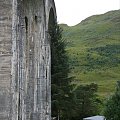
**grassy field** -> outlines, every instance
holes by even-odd
[[[98,93],[103,97],[106,97],[113,93],[115,89],[116,81],[120,80],[120,10],[115,10],[117,11],[111,11],[101,15],[95,15],[87,18],[80,23],[75,26],[70,27],[65,24],[63,24],[59,25],[63,28],[63,38],[66,40],[67,44],[66,50],[67,50],[69,57],[70,71],[71,69],[70,75],[75,77],[73,82],[77,84],[78,85],[82,84],[97,83],[99,87]]]

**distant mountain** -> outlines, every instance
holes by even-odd
[[[71,27],[65,24],[63,24],[59,25],[63,28],[63,36],[64,38],[67,42],[67,50],[70,58],[69,62],[71,70],[70,76],[74,76],[75,78],[74,83],[81,84],[88,84],[92,82],[97,83],[99,86],[99,94],[102,96],[107,96],[111,94],[114,91],[115,87],[116,81],[120,80],[120,10],[114,10],[116,11],[111,11],[101,15],[95,15],[87,18],[80,23],[75,26]]]

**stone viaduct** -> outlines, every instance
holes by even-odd
[[[51,54],[50,41],[51,43],[49,32],[51,26],[55,24],[56,20],[56,12],[55,7],[54,0],[0,0],[0,120],[51,120]]]

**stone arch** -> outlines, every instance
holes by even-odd
[[[48,27],[48,31],[49,33],[50,29],[52,29],[54,26],[56,22],[54,11],[52,7],[51,7],[49,12],[49,16]]]
[[[49,22],[50,17],[49,19],[50,16],[50,13],[53,12],[54,14],[54,18],[56,22],[57,20],[57,16],[56,9],[55,5],[54,0],[45,0],[45,6],[47,6],[49,7],[45,7],[46,21],[46,30],[48,31],[49,24],[48,26]]]
[[[50,60],[50,73],[51,73],[52,60],[51,56],[52,56],[51,44],[52,40],[50,39],[52,39],[50,35],[50,32],[52,32],[54,28],[57,21],[56,20],[56,15],[55,10],[52,6],[49,10],[48,24],[47,28],[48,26],[47,30],[48,28],[47,32],[48,30],[48,37],[47,41],[48,39],[49,49],[49,54],[51,59]],[[48,99],[51,105],[51,82],[52,84],[51,79],[50,77],[50,88],[48,85],[48,88],[50,91],[49,95],[50,93],[50,98]],[[52,75],[50,75],[50,76],[51,76]]]
[[[11,87],[11,103],[12,103],[10,107],[11,111],[10,112],[10,119],[13,120],[51,120],[51,66],[51,57],[50,42],[50,38],[48,32],[49,29],[55,24],[56,20],[56,12],[55,7],[54,0],[13,0],[13,18],[12,20],[13,24],[12,28],[14,28],[12,31],[12,37],[13,45],[12,43],[13,51],[12,60],[13,58],[12,65]],[[17,90],[14,89],[17,84]]]

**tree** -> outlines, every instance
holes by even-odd
[[[81,120],[86,117],[98,114],[99,112],[99,106],[101,105],[101,101],[100,100],[96,94],[98,88],[97,84],[91,83],[93,84],[87,85],[81,85],[76,88],[78,89],[75,89],[74,93],[75,95],[76,105],[75,109],[76,107],[76,114],[77,112],[76,116],[71,119],[72,120],[78,120],[82,119]]]
[[[116,90],[114,94],[111,96],[110,97],[107,101],[105,105],[104,114],[107,120],[120,120],[120,81],[118,81],[117,84]]]
[[[71,80],[73,79],[68,77],[69,70],[69,66],[68,57],[67,53],[65,49],[66,48],[66,44],[64,40],[62,38],[62,30],[56,23],[54,27],[53,25],[49,31],[49,33],[51,37],[51,62],[52,60],[51,67],[51,74],[52,96],[52,117],[53,117],[57,118],[54,120],[78,120],[81,118],[89,116],[94,115],[97,113],[98,109],[97,107],[98,107],[99,100],[96,95],[97,90],[97,86],[96,84],[92,84],[84,86],[80,85],[82,86],[76,87],[78,88],[74,90],[74,85],[71,85]]]
[[[68,120],[66,119],[70,116],[68,112],[69,107],[71,107],[71,103],[70,102],[72,98],[71,87],[70,83],[71,79],[71,78],[68,77],[69,70],[68,59],[67,53],[65,49],[65,42],[62,38],[62,30],[56,23],[54,27],[53,25],[49,31],[49,33],[51,37],[51,62],[52,60],[51,67],[51,75],[52,95],[52,115],[54,118],[55,116],[57,120],[61,119],[64,120]]]

